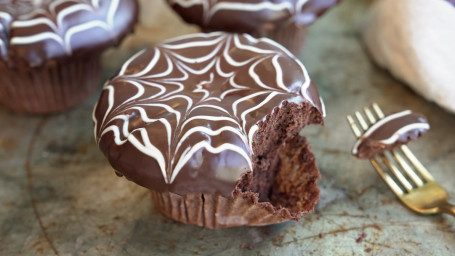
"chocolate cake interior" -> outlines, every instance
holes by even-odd
[[[266,117],[266,120],[258,124],[259,129],[255,135],[253,143],[253,149],[254,153],[253,164],[254,171],[246,173],[236,188],[243,192],[253,192],[258,194],[259,198],[259,202],[268,202],[277,208],[286,207],[294,217],[297,212],[303,212],[312,211],[316,202],[319,197],[319,191],[317,187],[316,182],[320,175],[315,163],[315,158],[311,151],[307,139],[298,135],[301,128],[309,124],[322,124],[323,122],[320,112],[309,104],[304,103],[298,104],[285,102],[280,108],[275,108],[272,114]]]

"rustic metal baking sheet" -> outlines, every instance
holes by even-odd
[[[320,181],[321,199],[316,212],[297,223],[291,222],[267,227],[253,228],[244,227],[221,230],[209,230],[180,224],[165,218],[154,209],[147,190],[116,176],[106,160],[96,147],[93,139],[91,113],[98,94],[92,97],[70,112],[46,117],[31,117],[15,115],[0,107],[0,255],[414,255],[452,255],[455,250],[455,219],[449,216],[420,216],[404,208],[383,183],[367,161],[356,160],[349,155],[354,139],[345,121],[345,116],[369,102],[376,101],[388,112],[409,108],[427,115],[433,129],[425,136],[410,146],[440,183],[455,197],[455,115],[448,114],[433,104],[427,102],[371,62],[361,44],[358,31],[370,1],[358,0],[346,0],[311,27],[305,51],[301,57],[325,100],[328,114],[325,127],[304,129],[303,134],[309,137],[323,177]],[[105,53],[105,78],[110,77],[127,57],[142,46],[184,33],[195,31],[194,27],[186,26],[162,4],[157,3],[157,10],[144,9],[143,24],[119,50]]]

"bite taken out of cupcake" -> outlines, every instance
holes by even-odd
[[[249,35],[232,34],[220,32],[187,35],[167,41],[155,47],[141,51],[126,62],[115,76],[107,82],[93,113],[96,142],[118,174],[150,190],[155,207],[169,218],[188,224],[211,228],[221,228],[245,225],[258,226],[299,219],[313,210],[319,198],[319,190],[316,183],[320,176],[307,140],[299,135],[300,129],[310,124],[323,124],[324,106],[305,68],[292,54],[279,44],[266,38],[256,39]]]
[[[102,51],[110,47],[118,45],[127,34],[132,32],[138,16],[138,5],[136,0],[85,1],[81,0],[68,1],[58,0],[29,1],[23,0],[7,0],[0,2],[0,73],[0,104],[14,111],[29,114],[47,114],[66,110],[81,102],[100,86],[101,66],[100,58]]]
[[[298,55],[302,50],[308,26],[329,9],[338,3],[341,0],[286,0],[282,1],[266,0],[245,0],[241,1],[233,0],[195,0],[191,1],[181,0],[166,0],[170,5],[186,22],[198,25],[204,32],[219,31],[224,31],[238,33],[247,33],[255,37],[267,37],[272,39],[283,45],[294,54]]]

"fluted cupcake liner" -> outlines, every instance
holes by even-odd
[[[307,32],[307,26],[296,25],[294,22],[286,26],[280,26],[279,28],[258,32],[252,35],[258,37],[266,37],[271,39],[277,42],[282,45],[295,55],[298,56],[301,52],[303,48],[305,39]]]
[[[71,61],[67,63],[61,63],[51,62],[41,67],[24,70],[17,68],[9,68],[5,66],[0,66],[0,71],[2,74],[0,77],[0,104],[16,112],[28,114],[46,114],[58,112],[66,110],[76,105],[85,99],[95,91],[99,85],[101,72],[101,60],[100,55],[96,55]]]
[[[236,193],[231,197],[224,197],[218,194],[189,194],[182,196],[171,192],[159,193],[151,190],[152,200],[156,208],[166,216],[172,219],[186,224],[195,225],[210,229],[231,227],[247,225],[250,226],[261,226],[279,223],[293,219],[298,219],[298,217],[292,216],[288,210],[284,208],[276,209],[269,203],[261,203],[257,201],[257,197],[251,192]]]
[[[283,46],[287,49],[292,53],[297,56],[302,52],[307,32],[307,26],[296,25],[294,22],[285,26],[281,26],[277,28],[271,29],[253,33],[251,33],[252,36],[258,38],[266,37],[271,39],[277,42]],[[205,33],[209,33],[217,31],[212,29],[206,28],[201,28],[201,31]]]

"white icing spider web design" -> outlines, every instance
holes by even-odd
[[[165,43],[158,47],[140,52],[127,61],[121,69],[119,75],[106,84],[100,102],[94,111],[95,133],[98,144],[106,134],[111,134],[117,147],[129,142],[138,150],[156,161],[167,184],[172,184],[184,166],[190,165],[194,168],[201,167],[201,156],[202,149],[214,155],[227,153],[235,155],[244,162],[242,170],[224,170],[228,172],[237,172],[229,182],[235,182],[244,171],[252,170],[251,156],[253,135],[258,129],[257,123],[284,101],[301,102],[306,100],[301,94],[310,84],[305,68],[300,64],[282,47],[267,39],[255,39],[247,35],[236,35],[217,33],[193,35]],[[101,103],[108,111],[96,114]],[[292,75],[285,68],[290,68]]]

